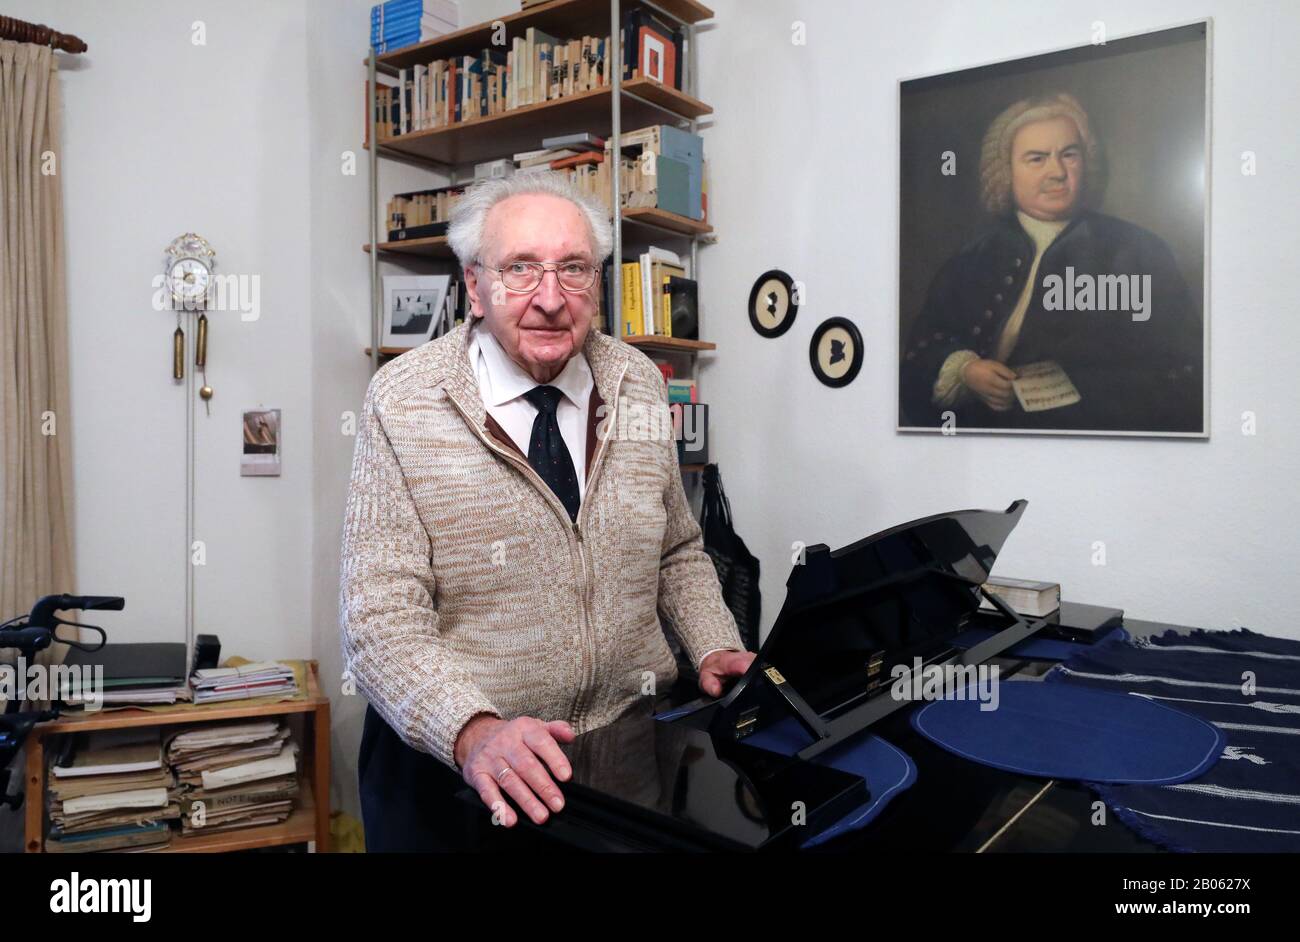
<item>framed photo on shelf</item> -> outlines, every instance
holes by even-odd
[[[384,313],[382,345],[388,347],[416,347],[441,334],[448,319],[448,312],[445,304],[451,279],[448,275],[426,276],[383,276]]]
[[[1210,20],[1126,37],[1093,36],[1092,44],[900,83],[898,431],[1199,437],[1208,436],[1208,202],[1210,127]]]

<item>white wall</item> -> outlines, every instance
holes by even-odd
[[[370,343],[368,256],[360,250],[369,237],[367,216],[369,201],[368,152],[362,149],[364,130],[363,92],[371,0],[315,0],[307,24],[310,131],[311,245],[310,305],[312,322],[311,391],[316,414],[311,497],[315,527],[311,547],[312,649],[321,666],[322,684],[333,702],[332,736],[334,805],[359,816],[355,767],[366,705],[362,696],[342,696],[342,664],[339,637],[338,602],[342,523],[355,439],[347,430],[358,425],[371,365],[362,352]],[[380,160],[379,214],[393,192],[443,184],[447,179],[426,168]],[[420,262],[399,266],[380,263],[380,273],[411,274],[449,270],[437,263]],[[344,173],[344,153],[356,155],[356,174]],[[347,413],[353,415],[354,425],[346,425]]]
[[[233,313],[212,313],[209,352],[212,415],[197,416],[196,536],[207,544],[207,565],[196,568],[196,631],[219,634],[225,654],[310,657],[312,476],[311,313],[307,298],[311,243],[308,222],[305,0],[232,0],[175,5],[126,0],[106,4],[57,0],[10,0],[4,12],[77,34],[89,43],[88,54],[62,58],[65,110],[62,164],[66,208],[76,540],[77,593],[123,595],[126,609],[96,618],[116,641],[184,640],[186,389],[171,380],[170,347],[175,316],[151,309],[151,279],[162,270],[162,251],[175,236],[192,229],[211,240],[218,252],[218,272],[257,275],[261,278],[261,319],[246,323]],[[241,411],[259,404],[284,410],[284,466],[280,478],[240,478]],[[206,46],[191,43],[195,20],[206,26]]]
[[[1240,624],[1268,633],[1300,637],[1289,609],[1270,600],[1295,582],[1300,501],[1294,481],[1300,457],[1295,421],[1300,398],[1293,361],[1300,339],[1294,288],[1300,165],[1291,106],[1300,87],[1293,37],[1300,28],[1300,6],[1287,2],[1108,2],[970,3],[941,0],[891,3],[714,1],[718,27],[700,34],[700,93],[717,115],[704,137],[713,172],[709,206],[721,241],[702,253],[701,331],[720,345],[701,382],[713,410],[716,453],[741,534],[762,561],[765,631],[784,599],[792,542],[844,544],[905,520],[961,507],[1000,508],[1025,497],[1030,505],[997,567],[1000,573],[1061,581],[1066,598],[1124,607],[1134,617],[1216,628]],[[1181,23],[1213,16],[1213,146],[1211,258],[1211,440],[1205,441],[902,435],[895,432],[897,321],[897,80],[1087,43],[1096,19],[1114,36]],[[815,325],[830,315],[849,316],[862,330],[867,354],[854,384],[838,391],[818,384],[808,368],[808,344]],[[807,282],[809,299],[790,332],[776,340],[761,339],[748,325],[744,307],[754,277],[776,266]],[[1239,154],[1248,148],[1258,153],[1258,177],[1241,176]],[[1257,413],[1258,435],[1241,435],[1241,413]],[[1091,565],[1093,541],[1105,541],[1108,565]],[[794,20],[806,23],[807,46],[790,43]]]

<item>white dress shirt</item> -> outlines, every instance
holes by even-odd
[[[578,483],[580,501],[585,494],[586,451],[589,405],[594,378],[584,353],[580,351],[569,359],[559,374],[547,384],[540,384],[506,354],[500,344],[478,317],[474,320],[467,354],[477,378],[481,398],[487,411],[527,457],[534,423],[539,410],[523,395],[538,385],[550,385],[560,390],[563,395],[557,407],[557,420],[561,434],[572,459]]]

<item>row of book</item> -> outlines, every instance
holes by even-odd
[[[370,42],[375,51],[381,54],[456,31],[459,23],[459,9],[455,0],[388,0],[371,8],[371,25]]]
[[[502,113],[531,105],[584,93],[609,85],[612,77],[608,62],[611,38],[591,36],[562,39],[530,26],[523,36],[511,37],[510,48],[484,48],[476,55],[454,56],[398,69],[397,85],[384,85],[376,90],[376,122],[381,140]],[[674,88],[681,88],[682,36],[645,11],[632,11],[624,16],[621,32],[623,81],[647,77]]]
[[[393,195],[387,205],[389,241],[443,234],[452,209],[464,191],[464,187],[446,187]],[[430,230],[430,226],[443,225],[441,230]]]
[[[158,727],[102,730],[67,737],[54,759],[45,798],[50,825],[45,847],[51,853],[79,853],[100,851],[157,850],[169,845],[175,835],[243,828],[282,822],[292,813],[298,793],[297,746],[283,720],[270,719],[252,722],[218,723],[168,728],[165,737]]]
[[[650,245],[636,260],[622,262],[622,291],[619,333],[623,336],[656,336],[698,339],[698,295],[696,282],[688,278],[679,256],[675,252]]]
[[[687,278],[680,257],[671,251],[652,246],[636,260],[622,263],[622,303],[616,307],[612,304],[611,262],[607,260],[602,267],[599,306],[593,317],[595,327],[613,336],[661,336],[698,340],[698,294],[696,281]],[[459,273],[455,275],[403,276],[384,275],[384,296],[393,298],[403,290],[427,289],[431,292],[444,291],[438,310],[430,311],[407,331],[416,345],[439,337],[469,317],[468,291]],[[259,677],[236,674],[223,676],[222,693],[248,689],[250,682]],[[196,686],[196,700],[204,702],[214,695]],[[265,665],[249,665],[242,670],[251,671]]]
[[[703,222],[706,215],[706,172],[702,137],[670,125],[652,125],[622,134],[617,145],[620,162],[620,204],[623,209],[656,208]],[[543,149],[514,154],[511,168],[504,160],[489,163],[493,176],[548,169],[568,173],[579,188],[594,193],[612,212],[610,171],[615,147],[614,142],[583,132],[543,141]]]
[[[635,130],[621,137],[620,203],[623,210],[651,207],[699,220],[707,221],[707,166],[703,158],[702,138],[666,124]],[[610,169],[612,143],[587,131],[544,139],[541,148],[474,165],[474,181],[507,177],[520,173],[551,171],[567,175],[575,188],[599,200],[612,214]],[[445,235],[451,212],[466,187],[455,185],[394,194],[386,206],[386,224],[389,241]]]
[[[669,404],[689,404],[698,402],[698,391],[696,379],[684,379],[670,378],[665,381],[668,388]]]

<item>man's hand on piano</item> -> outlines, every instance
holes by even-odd
[[[699,670],[699,685],[702,692],[712,697],[719,697],[723,694],[727,681],[744,675],[756,655],[754,652],[730,650],[713,651],[701,662]]]
[[[501,794],[503,790],[537,824],[543,824],[549,817],[548,807],[556,812],[563,808],[563,796],[551,776],[565,782],[572,776],[572,768],[556,742],[570,743],[576,738],[573,729],[564,721],[545,722],[532,717],[520,717],[509,721],[487,714],[480,714],[467,723],[457,740],[457,759],[462,754],[466,757],[460,764],[465,781],[475,789],[484,803],[494,813],[494,820],[509,828],[516,823],[514,810]]]

